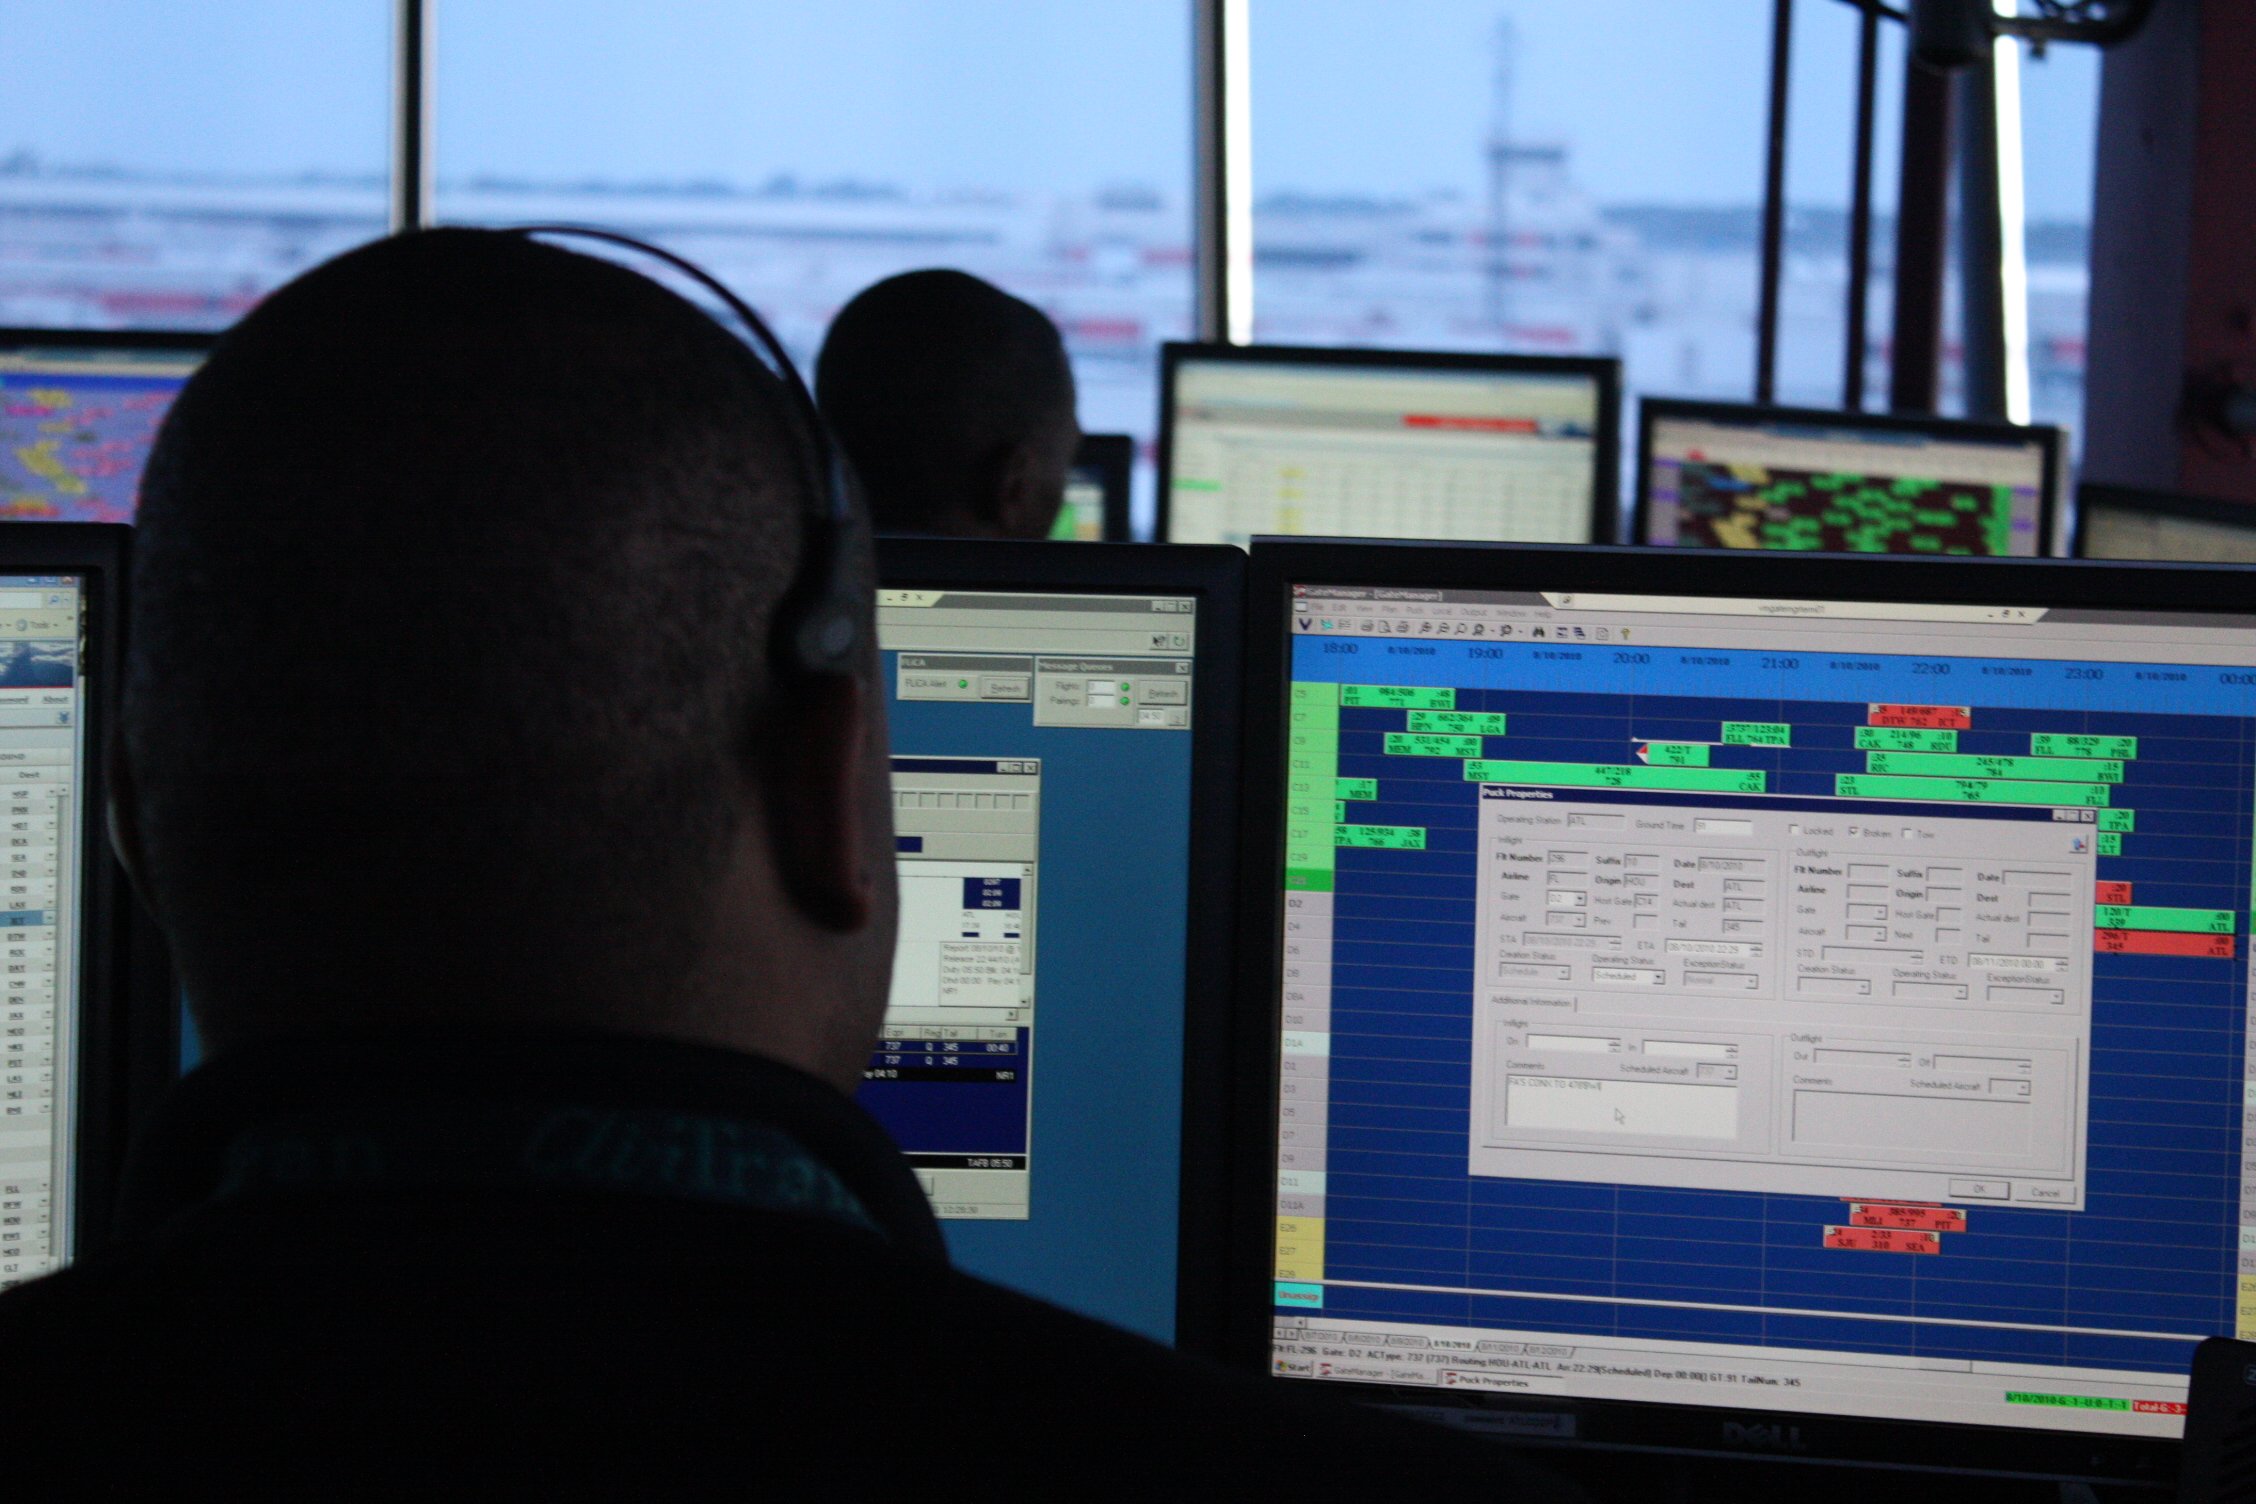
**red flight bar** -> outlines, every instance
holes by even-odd
[[[1533,434],[1540,432],[1534,419],[1483,417],[1416,413],[1405,415],[1403,422],[1406,427],[1416,429],[1470,431],[1502,433]]]

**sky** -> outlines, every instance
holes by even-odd
[[[1190,160],[1190,21],[1188,0],[497,0],[433,0],[438,16],[437,134],[441,179],[485,173],[548,179],[889,180],[918,190],[975,187],[1070,193],[1127,181],[1186,195]],[[1256,189],[1380,194],[1479,189],[1501,18],[1514,25],[1513,133],[1567,143],[1579,178],[1604,202],[1747,206],[1759,200],[1770,0],[1251,0]],[[66,8],[44,0],[0,0],[0,158],[27,147],[51,162],[253,174],[385,170],[388,0],[108,0]],[[1840,0],[1798,0],[1788,180],[1795,204],[1838,207],[1847,201],[1855,16]],[[2063,49],[2026,71],[2031,214],[2081,218],[2087,210],[2098,63],[2089,49]],[[1892,159],[1882,158],[1881,205],[1892,200]],[[1893,27],[1887,81],[1901,68]]]

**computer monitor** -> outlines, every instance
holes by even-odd
[[[932,1199],[959,1267],[1160,1340],[1210,1347],[1223,1191],[1207,1160],[1184,1176],[1184,1123],[1212,1123],[1221,1086],[1234,863],[1242,555],[1233,549],[880,539],[878,629],[891,730],[901,921],[891,1001],[859,1098],[893,1134]]]
[[[171,1031],[160,988],[138,987],[135,910],[106,838],[102,748],[117,698],[128,529],[111,524],[25,524],[0,531],[0,901],[0,1289],[52,1272],[98,1241],[112,1196],[136,1071],[164,1071]]]
[[[1619,364],[1612,359],[1173,343],[1164,345],[1158,536],[1170,542],[1245,544],[1262,534],[1587,542],[1615,535]]]
[[[1634,538],[1659,546],[1841,552],[2034,557],[2049,552],[2061,440],[2059,429],[1647,397],[1640,405]]]
[[[159,425],[176,394],[208,350],[215,336],[201,333],[0,329],[0,519],[118,523],[133,520],[142,470]]]
[[[2076,554],[2093,559],[2220,563],[2256,563],[2256,504],[2087,482],[2077,487]]]
[[[1289,1382],[1330,1382],[1390,1403],[1503,1411],[1502,1428],[1600,1443],[2167,1481],[2197,1341],[2256,1325],[2256,1053],[2247,1049],[2256,750],[2256,575],[2243,569],[1715,553],[1693,571],[1660,550],[1256,544],[1249,587],[1244,1001],[1234,1350]]]
[[[1069,541],[1128,541],[1130,536],[1130,488],[1134,454],[1134,438],[1124,434],[1085,434],[1068,477],[1065,499],[1051,537]]]

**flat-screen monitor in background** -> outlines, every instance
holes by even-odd
[[[1134,439],[1126,434],[1088,434],[1083,437],[1068,478],[1065,500],[1051,535],[1054,539],[1076,541],[1129,541],[1131,471],[1134,458]]]
[[[132,902],[108,847],[100,749],[117,699],[128,529],[118,525],[26,524],[0,529],[0,1289],[60,1268],[97,1239],[114,1191],[134,1063],[169,1074],[171,1023],[161,987],[152,991],[154,1007],[129,1003],[135,974]]]
[[[2092,559],[2219,563],[2256,563],[2256,504],[2086,482],[2077,488],[2076,555]]]
[[[888,701],[901,901],[899,940],[888,1015],[859,1096],[906,1152],[942,1221],[955,1262],[969,1271],[1164,1341],[1208,1345],[1222,1186],[1184,1179],[1184,1123],[1215,1121],[1233,889],[1242,555],[1233,549],[880,539],[878,632]]]
[[[1797,1458],[2168,1480],[2197,1342],[2256,1326],[2256,1058],[2249,1050],[2251,852],[2256,850],[2256,577],[2246,570],[1714,553],[1692,570],[1664,551],[1282,543],[1255,547],[1248,596],[1246,1019],[1266,1045],[1240,1083],[1239,1353],[1287,1382],[1334,1383],[1372,1400],[1522,1411],[1499,1428],[1660,1449],[1780,1449]]]
[[[1765,550],[2035,557],[2049,551],[2062,434],[2059,429],[1646,397],[1640,404],[1634,541],[1663,546]]]
[[[0,329],[0,521],[28,520],[121,523],[133,520],[141,474],[158,426],[177,393],[214,341],[210,334]]]
[[[1602,541],[1615,535],[1619,363],[1610,359],[1170,343],[1164,346],[1158,536],[1170,542],[1246,544],[1258,534],[1570,542]]]

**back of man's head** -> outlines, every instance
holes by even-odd
[[[1058,330],[1038,309],[978,278],[953,270],[924,270],[888,278],[859,293],[833,320],[818,361],[816,389],[821,408],[857,468],[880,530],[996,536],[1045,537],[1055,519],[1078,437],[1073,376]]]
[[[208,1030],[383,1022],[397,1014],[601,1021],[637,1007],[662,1008],[713,941],[718,882],[763,814],[759,771],[771,763],[769,623],[800,562],[811,511],[805,430],[777,379],[683,298],[622,267],[501,232],[448,230],[383,240],[316,269],[273,295],[225,337],[170,411],[143,486],[121,766],[123,833]]]

